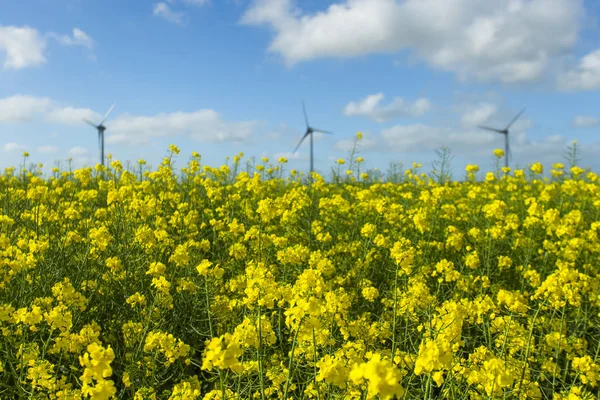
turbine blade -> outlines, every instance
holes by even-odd
[[[90,121],[86,119],[84,119],[82,120],[95,128],[97,128],[97,125]]]
[[[307,131],[301,139],[297,146],[295,148],[293,152],[293,153],[297,153],[296,152],[302,143],[305,139],[310,133]]]
[[[498,133],[504,133],[504,131],[494,128],[483,126],[477,126],[481,129],[482,129],[495,132]]]
[[[109,109],[104,116],[104,117],[100,123],[99,125],[102,125],[105,121],[111,112],[114,108],[116,104],[115,102]]]
[[[333,134],[332,132],[319,129],[315,128],[313,128],[311,129],[315,132],[318,132],[326,134]]]
[[[505,130],[508,130],[512,124],[514,124],[521,115],[525,112],[525,108],[523,108],[511,121],[506,127]]]
[[[307,129],[309,128],[309,124],[308,120],[307,113],[304,101],[302,101],[303,111],[305,119]]]

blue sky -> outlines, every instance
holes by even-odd
[[[33,161],[49,165],[71,157],[78,166],[98,162],[97,133],[81,119],[99,120],[112,103],[117,105],[107,121],[106,152],[124,162],[142,158],[156,166],[172,142],[181,148],[180,167],[192,151],[200,152],[206,164],[217,166],[240,151],[247,157],[289,157],[288,169],[308,170],[308,143],[291,153],[305,129],[300,101],[305,100],[312,125],[335,132],[334,136],[316,137],[316,169],[327,174],[336,159],[348,156],[349,144],[358,130],[366,136],[361,151],[369,167],[385,170],[390,162],[421,162],[427,170],[438,147],[448,145],[454,153],[453,170],[459,175],[467,163],[479,163],[483,169],[490,169],[493,149],[503,146],[503,137],[477,129],[480,124],[502,127],[524,106],[528,109],[510,133],[514,163],[523,166],[539,160],[549,167],[552,162],[561,161],[566,146],[575,138],[583,145],[583,165],[600,169],[600,143],[597,138],[599,121],[600,55],[597,1],[561,0],[505,0],[492,2],[475,0],[193,0],[135,1],[101,0],[0,0],[0,168],[18,164],[25,149]]]

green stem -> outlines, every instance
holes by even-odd
[[[517,393],[521,393],[521,390],[523,381],[525,374],[527,363],[528,358],[531,347],[531,342],[535,325],[535,322],[544,302],[543,304],[538,307],[532,321],[529,335],[528,340],[526,352],[524,360],[524,364],[519,383],[519,385]]]
[[[285,386],[283,398],[285,400],[287,400],[287,396],[289,389],[292,371],[292,365],[297,338],[300,328],[302,320],[299,323],[297,328],[293,339],[291,352],[290,359],[288,365],[288,373]]]
[[[211,338],[215,336],[214,335],[211,317],[210,304],[209,291],[208,282],[208,278],[209,277],[205,276],[205,296],[206,302],[207,312],[209,327]]]
[[[315,336],[314,327],[312,329],[313,349],[313,364],[314,378],[315,386],[317,385],[316,381],[317,373],[316,361],[317,357],[316,348],[316,340]],[[320,400],[320,395],[318,387],[316,388],[317,392],[317,399]]]
[[[397,302],[398,296],[397,297],[398,274],[398,263],[396,263],[395,275],[394,288],[394,299],[393,322],[393,328],[392,345],[391,360],[393,366],[394,360],[396,348],[396,338],[397,316]]]
[[[262,330],[261,313],[261,309],[259,305],[258,310],[258,328],[259,348],[257,349],[257,353],[259,372],[259,376],[261,395],[261,400],[265,400],[264,384],[264,380],[262,367],[262,358],[261,354],[262,346]]]
[[[432,385],[431,372],[429,372],[428,375],[426,386],[426,390],[424,398],[425,400],[429,400],[430,398],[430,394]]]

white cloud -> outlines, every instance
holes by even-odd
[[[37,147],[37,151],[38,153],[47,154],[56,153],[60,150],[59,147],[50,145],[45,145]]]
[[[67,125],[80,125],[84,119],[92,121],[100,121],[101,115],[88,108],[60,107],[50,110],[46,115],[46,119],[51,122]]]
[[[401,125],[390,128],[373,137],[376,145],[368,148],[372,152],[366,151],[363,155],[368,162],[374,157],[382,157],[382,152],[388,152],[397,160],[406,161],[412,161],[416,158],[427,168],[436,158],[434,151],[445,145],[449,147],[455,158],[451,163],[451,168],[456,177],[460,178],[464,173],[463,166],[469,163],[477,163],[484,171],[493,169],[493,149],[498,148],[504,148],[504,140],[501,135],[487,134],[475,129],[469,130],[417,124],[415,125]],[[564,157],[567,147],[572,144],[572,139],[561,135],[552,135],[538,139],[528,139],[526,128],[531,125],[531,121],[525,121],[510,133],[511,152],[513,156],[510,160],[510,166],[514,168],[526,168],[531,163],[539,161],[548,168],[555,162],[564,162]],[[596,160],[600,159],[600,142],[585,144],[580,154],[582,158],[581,167],[587,167],[589,162],[594,169],[599,168]],[[352,140],[344,139],[335,144],[337,149],[346,151]]]
[[[88,150],[87,149],[82,147],[76,146],[77,147],[73,147],[67,152],[72,156],[83,156],[88,154]]]
[[[198,6],[202,7],[211,3],[211,0],[166,0],[167,3],[174,4],[180,1],[185,4],[189,5]]]
[[[171,9],[168,4],[164,3],[165,2],[160,2],[155,4],[153,8],[153,15],[164,19],[170,22],[181,26],[185,25],[186,21],[185,22],[186,17],[185,13],[181,12],[176,12]]]
[[[87,34],[79,28],[74,28],[72,32],[72,36],[67,35],[63,35],[51,34],[51,36],[55,37],[58,42],[62,45],[67,46],[81,46],[90,49],[93,47],[94,43],[93,39]]]
[[[49,98],[24,95],[17,95],[0,99],[0,122],[26,122],[31,120],[38,115],[46,113],[51,106],[52,102]]]
[[[579,115],[581,116],[575,116],[574,120],[573,121],[573,126],[578,127],[592,127],[597,126],[600,122],[598,118],[590,116],[583,116]]]
[[[83,123],[82,119],[98,120],[101,116],[92,110],[87,108],[64,107],[55,101],[49,98],[26,95],[14,95],[4,98],[0,98],[0,122],[28,122],[37,119],[42,119],[49,122],[67,125],[75,125]]]
[[[70,154],[69,159],[75,169],[80,168],[88,166],[92,166],[98,163],[95,158],[90,157],[90,155],[85,153],[80,153],[82,154]]]
[[[200,6],[204,6],[209,4],[210,2],[210,0],[182,0],[183,2],[183,3],[191,5]]]
[[[118,134],[112,133],[113,129],[109,129],[105,141],[108,144],[116,144],[139,145],[149,145],[150,143],[149,138],[139,135],[123,134],[125,133]]]
[[[281,134],[280,133],[275,131],[271,131],[264,134],[265,139],[272,141],[275,141],[280,139],[281,138]]]
[[[495,139],[490,135],[483,134],[480,132],[453,132],[449,129],[420,124],[413,124],[411,125],[397,125],[381,131],[382,144],[387,147],[404,152],[414,152],[434,150],[444,145],[451,147],[453,149],[468,146],[487,144],[492,143]]]
[[[296,146],[305,133],[305,126],[300,125],[296,127],[288,125],[287,123],[281,123],[274,125],[269,125],[265,128],[261,128],[263,139],[257,138],[259,140],[280,141],[280,140],[285,142],[283,146],[287,147],[291,150]],[[316,141],[321,140],[325,137],[331,137],[331,135],[318,132],[313,132],[315,142]],[[328,127],[324,126],[319,123],[319,128],[328,129]]]
[[[380,104],[384,97],[383,93],[376,93],[378,94],[369,95],[365,98],[357,102],[353,101],[346,105],[343,113],[347,116],[361,116],[366,117],[380,123],[393,118],[398,117],[412,116],[413,117],[420,116],[427,112],[431,107],[430,101],[424,98],[420,98],[413,103],[408,103],[398,96],[390,104],[384,105]]]
[[[560,75],[557,80],[559,88],[566,91],[575,91],[596,90],[600,89],[600,48],[582,57],[577,66],[570,70]]]
[[[5,69],[14,69],[16,70],[28,67],[37,66],[45,63],[46,59],[44,53],[46,43],[44,38],[39,34],[37,30],[27,26],[22,27],[10,26],[0,26],[0,53],[5,52],[5,57],[3,65]]]
[[[461,124],[466,127],[470,127],[480,125],[488,121],[491,117],[495,115],[497,111],[497,107],[493,104],[484,102],[478,104],[467,107],[466,111],[462,114],[461,119]]]
[[[5,57],[3,65],[4,69],[12,69],[17,70],[29,67],[39,66],[46,63],[45,51],[47,46],[47,37],[55,38],[60,45],[67,46],[82,46],[91,49],[94,43],[92,38],[79,28],[74,28],[72,36],[59,34],[51,32],[45,35],[40,34],[37,30],[28,26],[19,27],[15,26],[0,26],[0,55],[5,52]]]
[[[372,137],[372,135],[363,132],[363,138],[358,145],[358,150],[369,150],[377,148],[378,143],[376,139]],[[347,152],[352,150],[354,145],[354,138],[352,139],[344,139],[337,141],[334,145],[334,149],[343,151]]]
[[[137,145],[150,143],[150,138],[155,138],[177,136],[184,136],[203,142],[230,142],[236,144],[248,142],[258,125],[259,121],[226,121],[216,111],[209,109],[202,109],[194,112],[184,112],[162,113],[150,116],[141,116],[125,115],[109,121],[106,142],[114,144],[121,143]],[[100,120],[101,115],[88,108],[80,108],[61,105],[50,98],[21,95],[15,95],[7,98],[0,98],[0,122],[24,122],[39,120],[64,125],[84,125],[83,119],[87,119],[93,122]],[[269,133],[271,140],[275,140],[277,131]],[[286,128],[285,124],[280,126],[281,130]],[[320,138],[320,134],[315,134],[315,138]]]
[[[23,145],[14,142],[10,142],[8,143],[7,143],[3,146],[3,150],[6,152],[10,152],[23,151],[27,149],[27,147]]]
[[[408,153],[415,152],[432,152],[442,146],[446,145],[456,154],[465,154],[471,156],[477,156],[493,149],[502,143],[503,139],[500,135],[474,128],[441,127],[418,123],[412,124],[397,125],[384,129],[377,135],[365,135],[360,149],[387,152],[391,151]],[[531,127],[532,123],[529,119],[523,118],[515,123],[511,129],[510,136],[511,144],[522,145],[527,144],[526,131]],[[335,149],[347,151],[351,149],[353,141],[347,139],[336,142]],[[511,147],[513,153],[515,153],[515,147]]]
[[[308,159],[308,157],[301,157],[300,153],[298,152],[294,153],[290,152],[278,152],[273,154],[272,160],[276,162],[281,157],[285,158],[289,161],[290,160],[295,160]]]
[[[540,78],[552,64],[553,59],[571,51],[576,42],[580,16],[584,13],[583,0],[520,0],[498,1],[462,0],[343,0],[331,5],[326,10],[308,14],[296,9],[294,0],[254,0],[241,19],[242,23],[250,25],[269,25],[276,34],[269,46],[269,51],[280,54],[288,65],[323,57],[349,58],[375,53],[394,53],[409,49],[430,65],[441,70],[456,72],[461,79],[473,77],[482,80],[498,80],[504,82],[524,82]]]
[[[123,143],[134,144],[147,143],[149,138],[179,136],[179,135],[203,142],[226,142],[241,143],[249,140],[258,122],[254,121],[231,122],[223,120],[216,111],[208,109],[203,109],[193,112],[184,112],[162,113],[152,116],[122,116],[111,122],[108,128],[107,143]]]

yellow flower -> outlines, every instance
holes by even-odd
[[[530,165],[530,169],[533,173],[538,174],[542,174],[543,172],[543,166],[540,162],[536,162],[536,163]]]
[[[350,368],[342,357],[332,356],[327,354],[322,359],[318,361],[316,365],[319,370],[316,380],[318,382],[325,380],[327,383],[335,385],[340,388],[345,388],[349,373],[350,373]]]
[[[147,336],[145,341],[144,348],[144,352],[151,352],[155,351],[158,353],[163,355],[165,359],[164,364],[168,366],[174,363],[178,359],[187,357],[190,350],[190,346],[184,343],[180,339],[176,339],[172,334],[160,331],[151,331]]]
[[[586,171],[580,167],[576,166],[572,166],[574,167],[571,167],[570,171],[573,176],[573,177],[577,177],[584,173]]]
[[[81,391],[84,396],[88,396],[94,399],[111,399],[116,393],[116,389],[112,380],[107,380],[112,374],[112,369],[110,365],[115,356],[112,347],[104,348],[95,342],[87,346],[87,351],[84,355],[79,357],[80,364],[85,368],[81,377],[82,387]]]
[[[124,372],[122,377],[122,381],[125,387],[129,388],[131,385],[131,381],[130,376],[128,372]]]
[[[362,289],[361,293],[363,297],[364,298],[371,303],[375,301],[379,295],[379,292],[377,288],[370,286],[372,287],[366,287]]]
[[[403,375],[401,371],[393,365],[390,361],[382,359],[380,353],[375,353],[368,362],[355,364],[352,369],[349,376],[350,380],[356,385],[367,384],[367,399],[373,399],[378,397],[385,400],[394,398],[394,396],[403,397],[405,390],[399,383]]]
[[[105,250],[112,241],[112,236],[104,225],[99,228],[92,228],[89,232],[89,236],[93,244],[101,251]]]
[[[152,286],[153,286],[160,292],[165,294],[169,294],[170,290],[171,284],[164,276],[160,276],[157,278],[153,278],[152,281]]]
[[[277,339],[270,321],[265,316],[261,316],[260,321],[257,319],[253,321],[246,317],[245,317],[243,322],[236,327],[232,337],[239,342],[240,346],[245,347],[250,347],[259,348],[261,345],[264,346],[275,343]],[[259,338],[259,327],[261,334]]]
[[[416,362],[414,371],[417,376],[424,373],[430,373],[437,370],[448,370],[451,368],[452,354],[450,343],[444,340],[432,340],[428,339],[420,344],[419,348],[418,357]]]
[[[488,396],[492,396],[493,394],[500,395],[503,388],[509,388],[513,383],[515,379],[515,375],[512,368],[508,368],[505,362],[498,358],[492,358],[484,361],[482,367],[472,369],[468,376],[468,382],[471,384],[480,384],[484,389]]]
[[[486,174],[485,180],[489,182],[492,182],[496,180],[496,176],[495,176],[494,172],[490,171]]]
[[[591,385],[589,386],[593,387],[597,387],[600,380],[600,365],[594,362],[594,360],[588,355],[582,357],[575,357],[573,360],[573,369],[579,373],[579,378],[583,384]]]
[[[143,307],[146,303],[146,296],[141,294],[137,292],[130,296],[126,299],[126,303],[133,307],[138,304]]]
[[[204,351],[202,369],[210,371],[214,368],[221,369],[231,369],[236,372],[240,372],[243,368],[243,367],[238,358],[241,356],[242,352],[238,343],[231,334],[227,333],[217,338],[214,338],[205,342],[206,347]]]
[[[213,263],[206,259],[205,259],[200,262],[200,263],[196,268],[197,271],[199,275],[206,276],[208,275],[209,269],[212,265],[212,264]]]
[[[502,158],[504,155],[504,151],[502,149],[496,148],[498,149],[495,149],[493,153],[494,153],[495,157],[500,158]]]
[[[72,314],[67,308],[64,304],[60,304],[52,309],[51,311],[44,313],[44,317],[47,322],[51,327],[51,329],[57,329],[62,332],[66,332],[70,330],[72,326]]]
[[[159,262],[153,262],[149,265],[147,273],[146,271],[147,276],[148,275],[152,275],[154,277],[158,277],[163,275],[165,271],[166,267],[163,263]]]
[[[197,376],[193,376],[191,379],[182,381],[174,386],[171,396],[170,395],[169,400],[194,400],[199,398],[201,394],[200,392],[201,386]]]
[[[45,389],[48,390],[53,390],[56,386],[56,378],[54,375],[54,365],[46,360],[42,361],[37,361],[31,366],[27,370],[27,379],[31,381],[31,386],[39,390]]]
[[[375,225],[370,223],[366,223],[361,230],[361,235],[366,238],[370,238],[376,231],[376,229],[377,229]]]
[[[471,173],[478,172],[479,170],[479,166],[475,164],[468,164],[465,169],[467,171],[465,172]]]

